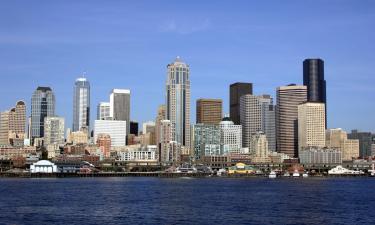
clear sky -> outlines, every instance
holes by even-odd
[[[195,122],[195,102],[197,98],[222,98],[224,102],[224,111],[228,112],[229,84],[235,82],[253,82],[255,94],[270,94],[274,96],[276,87],[292,83],[302,84],[302,61],[306,58],[321,57],[325,62],[325,74],[327,83],[328,127],[340,127],[348,130],[356,128],[375,132],[375,5],[375,1],[318,0],[310,1],[218,1],[214,0],[200,1],[68,1],[35,1],[1,0],[0,5],[0,111],[10,109],[18,99],[26,99],[29,115],[31,95],[37,86],[47,85],[53,87],[57,102],[56,113],[66,118],[66,127],[71,127],[73,100],[73,87],[75,79],[85,71],[91,83],[91,116],[95,119],[97,102],[109,100],[109,93],[112,88],[131,88],[131,119],[141,122],[155,119],[158,105],[164,103],[166,65],[179,56],[191,66],[192,122]]]

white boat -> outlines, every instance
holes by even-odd
[[[300,176],[300,172],[299,174],[298,170],[294,170],[293,175],[292,174],[293,178],[299,178]]]
[[[350,170],[339,165],[334,168],[333,168],[330,170],[328,172],[329,175],[360,175],[364,174],[364,172],[360,170],[361,171]]]
[[[223,176],[227,174],[227,171],[224,169],[219,169],[217,172],[217,176]]]
[[[269,179],[270,178],[272,179],[277,178],[277,176],[276,172],[272,171],[271,171],[269,175]]]
[[[303,178],[305,178],[309,177],[308,173],[303,173]]]
[[[290,173],[287,171],[286,171],[283,176],[286,177],[290,177]]]

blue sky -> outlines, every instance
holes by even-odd
[[[179,56],[191,67],[192,122],[195,122],[195,102],[197,98],[222,98],[224,102],[224,111],[228,112],[229,84],[235,82],[253,82],[255,95],[266,93],[274,96],[276,87],[292,83],[302,83],[302,61],[306,58],[321,57],[325,62],[325,72],[327,84],[328,120],[329,127],[375,131],[375,71],[373,67],[375,60],[375,1],[318,0],[308,1],[152,1],[32,1],[2,0],[0,4],[0,110],[3,111],[13,106],[18,99],[27,100],[29,114],[31,94],[38,85],[50,85],[56,94],[57,114],[66,118],[67,127],[71,127],[73,82],[85,71],[91,83],[91,115],[96,118],[96,104],[101,101],[108,101],[111,88],[129,88],[132,92],[131,118],[140,122],[155,119],[158,105],[164,103],[166,65]]]

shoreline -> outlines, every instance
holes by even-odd
[[[154,172],[132,172],[110,173],[93,173],[89,174],[85,173],[31,173],[27,172],[21,173],[6,173],[2,172],[4,173],[0,173],[0,179],[3,178],[91,178],[114,177],[144,177],[167,178],[235,178],[264,178],[271,179],[265,174],[240,174],[219,176],[208,173],[176,173]],[[350,177],[371,177],[370,174],[352,175],[353,174],[331,175],[318,174],[316,175],[311,175],[306,178],[301,176],[295,178],[291,176],[290,177],[278,176],[272,179],[292,179],[325,178]]]

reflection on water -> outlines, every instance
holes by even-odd
[[[190,179],[130,178],[68,178],[66,179],[0,179],[0,223],[11,224],[44,224],[48,223],[61,224],[218,224],[357,224],[372,224],[374,212],[372,205],[375,200],[375,194],[371,194],[375,186],[375,179],[367,178],[333,178],[286,179],[246,178],[242,179],[224,178]]]

